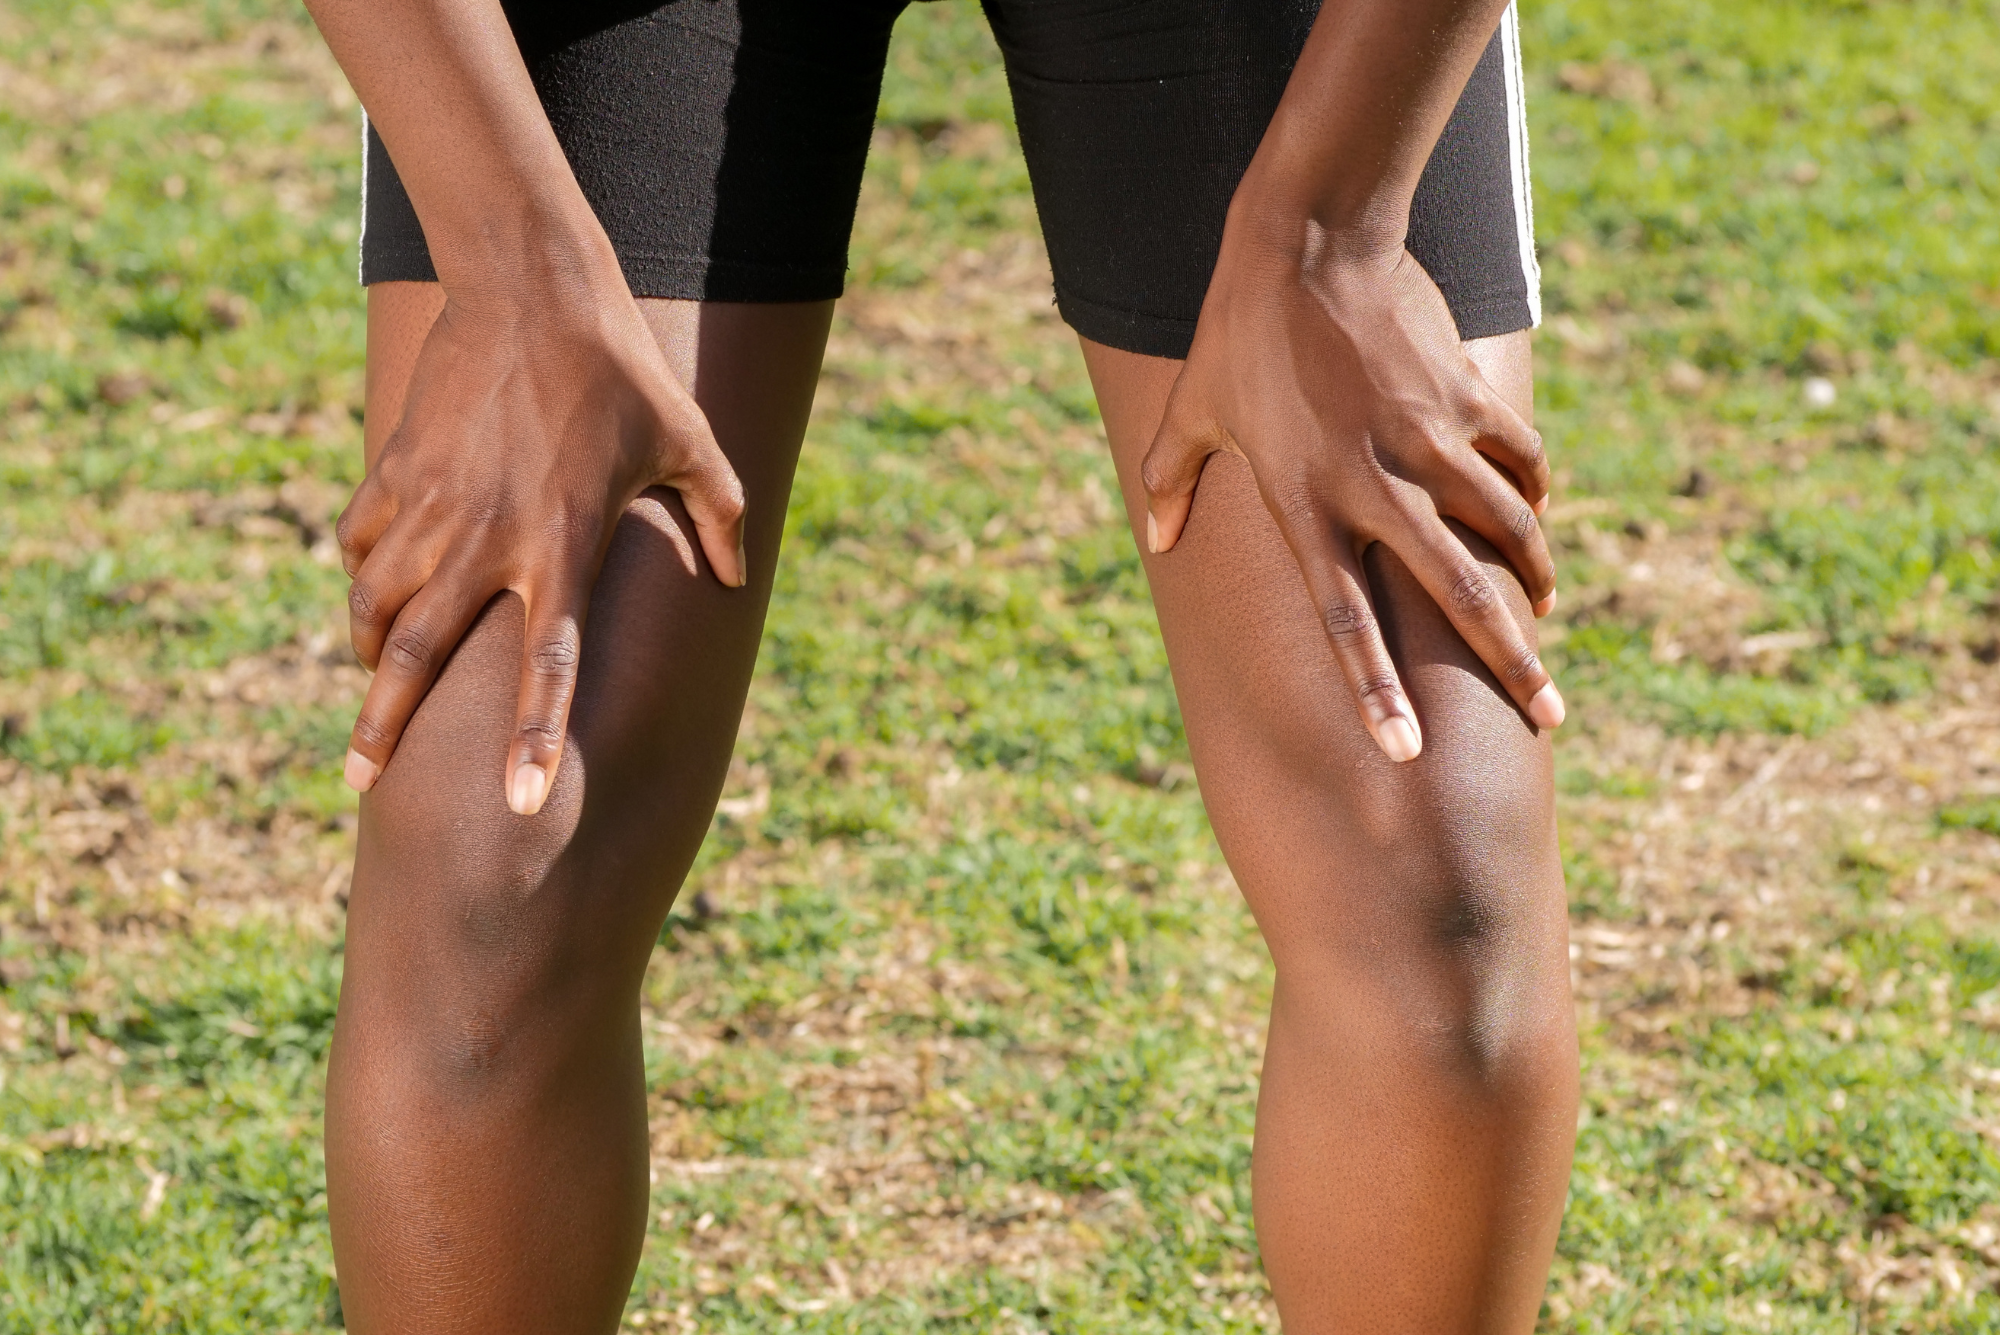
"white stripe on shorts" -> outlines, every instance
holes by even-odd
[[[1508,113],[1508,134],[1519,252],[1532,322],[1538,327],[1542,320],[1540,272],[1535,249],[1532,194],[1517,2],[1509,4],[1500,22]]]
[[[361,116],[361,128],[360,132],[362,172],[361,176],[360,217],[357,242],[357,281],[363,281],[365,277],[361,257],[365,255],[365,242],[367,219],[369,120],[364,107]]]

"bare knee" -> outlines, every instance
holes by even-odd
[[[1403,660],[1426,724],[1425,752],[1404,765],[1368,760],[1360,770],[1288,764],[1301,835],[1289,833],[1273,858],[1270,822],[1264,823],[1262,847],[1241,858],[1249,831],[1235,828],[1232,853],[1277,962],[1280,989],[1317,1042],[1341,1043],[1360,1015],[1403,1056],[1485,1086],[1502,1086],[1571,1043],[1566,903],[1554,820],[1551,760],[1547,744],[1489,684],[1460,664]]]
[[[403,1053],[431,1088],[463,1095],[565,1064],[568,1049],[629,1008],[643,967],[643,947],[635,950],[629,912],[622,932],[608,920],[603,872],[576,864],[574,836],[554,827],[534,832],[452,829],[432,811],[384,809],[364,821],[354,894],[350,901],[344,1005],[385,1048]]]
[[[1293,1041],[1351,1051],[1358,1040],[1400,1065],[1414,1064],[1466,1087],[1498,1092],[1545,1068],[1552,1054],[1573,1060],[1566,938],[1559,897],[1543,878],[1524,883],[1459,867],[1433,865],[1370,879],[1364,890],[1348,882],[1324,897],[1334,906],[1309,933],[1270,937],[1277,968],[1280,1015],[1289,1015]]]
[[[1566,906],[1554,814],[1552,757],[1548,738],[1529,722],[1405,565],[1379,546],[1369,553],[1368,573],[1383,613],[1384,634],[1424,724],[1425,749],[1415,761],[1385,770],[1377,782],[1345,785],[1355,841],[1370,850],[1379,869],[1372,895],[1377,939],[1401,943],[1372,965],[1379,986],[1439,1038],[1439,1051],[1475,1070],[1498,1070],[1550,1034],[1564,1044],[1570,1031]],[[1534,622],[1517,580],[1483,539],[1457,527],[1524,631],[1532,637]]]
[[[431,1088],[467,1095],[528,1074],[543,1080],[623,1029],[662,919],[710,814],[703,805],[678,822],[659,818],[632,786],[601,783],[601,771],[636,764],[621,738],[600,748],[573,734],[548,802],[535,817],[519,817],[505,806],[501,778],[513,722],[522,619],[517,600],[497,600],[468,635],[409,728],[382,779],[365,798],[349,918],[343,1010],[374,1042],[405,1055]]]

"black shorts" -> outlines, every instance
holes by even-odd
[[[892,27],[906,0],[507,0],[507,13],[557,137],[637,296],[736,302],[812,301],[838,297]],[[1184,358],[1217,256],[1228,203],[1274,112],[1317,9],[1317,0],[983,0],[1002,51],[1062,317],[1084,337],[1130,352]],[[1441,288],[1464,339],[1513,332],[1539,323],[1539,278],[1534,253],[1516,18],[1509,7],[1421,177],[1406,244]],[[367,130],[361,281],[436,281],[419,223],[380,138]]]

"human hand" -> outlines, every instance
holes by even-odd
[[[503,782],[509,808],[528,816],[543,806],[560,762],[590,594],[615,527],[628,504],[649,486],[668,486],[680,493],[709,566],[721,583],[739,588],[748,578],[742,547],[743,490],[701,412],[672,372],[616,271],[593,283],[537,283],[530,293],[462,299],[451,291],[415,362],[401,419],[338,524],[338,538],[352,582],[350,606],[354,651],[376,673],[352,733],[345,778],[358,791],[372,787],[443,664],[482,609],[503,589],[518,593],[526,606],[526,627],[516,725]]]
[[[1389,759],[1406,762],[1422,750],[1422,732],[1374,616],[1361,556],[1371,542],[1383,542],[1404,561],[1529,719],[1542,728],[1558,727],[1566,712],[1559,692],[1480,564],[1444,521],[1454,518],[1487,539],[1511,563],[1539,617],[1555,606],[1555,572],[1536,516],[1546,505],[1550,477],[1540,437],[1493,391],[1462,349],[1452,317],[1435,284],[1401,246],[1342,250],[1321,232],[1314,253],[1243,237],[1236,216],[1202,311],[1191,351],[1169,397],[1163,421],[1143,465],[1150,550],[1168,553],[1181,536],[1207,456],[1224,449],[1244,458],[1302,573],[1367,727]]]

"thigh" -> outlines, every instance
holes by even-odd
[[[415,715],[381,781],[363,799],[359,855],[349,921],[351,979],[388,969],[404,989],[425,986],[424,962],[486,944],[513,953],[588,948],[607,983],[635,979],[675,890],[705,833],[727,765],[771,587],[792,473],[815,385],[832,304],[727,305],[642,300],[643,311],[746,486],[750,587],[728,590],[695,569],[691,528],[671,491],[649,492],[629,508],[616,533],[590,604],[565,758],[550,799],[538,817],[517,818],[503,804],[501,782],[518,684],[522,623],[520,604],[510,593],[495,600],[454,653]],[[435,285],[395,283],[370,288],[367,445],[372,459],[396,421],[415,352],[442,302]]]
[[[1561,867],[1555,850],[1550,750],[1402,563],[1378,544],[1365,562],[1386,638],[1422,723],[1426,747],[1417,760],[1398,766],[1382,756],[1364,728],[1297,569],[1242,459],[1217,453],[1203,472],[1187,531],[1170,554],[1144,557],[1203,794],[1220,840],[1284,975],[1311,973],[1340,958],[1375,969],[1386,945],[1433,946],[1497,931],[1532,935],[1535,953],[1561,937]],[[1179,364],[1085,344],[1131,520],[1143,525],[1145,509],[1139,469]],[[1492,382],[1524,413],[1530,411],[1528,334],[1519,333],[1467,345]],[[1526,628],[1534,624],[1518,581],[1486,545],[1461,528]],[[1420,948],[1394,958],[1423,958]]]

